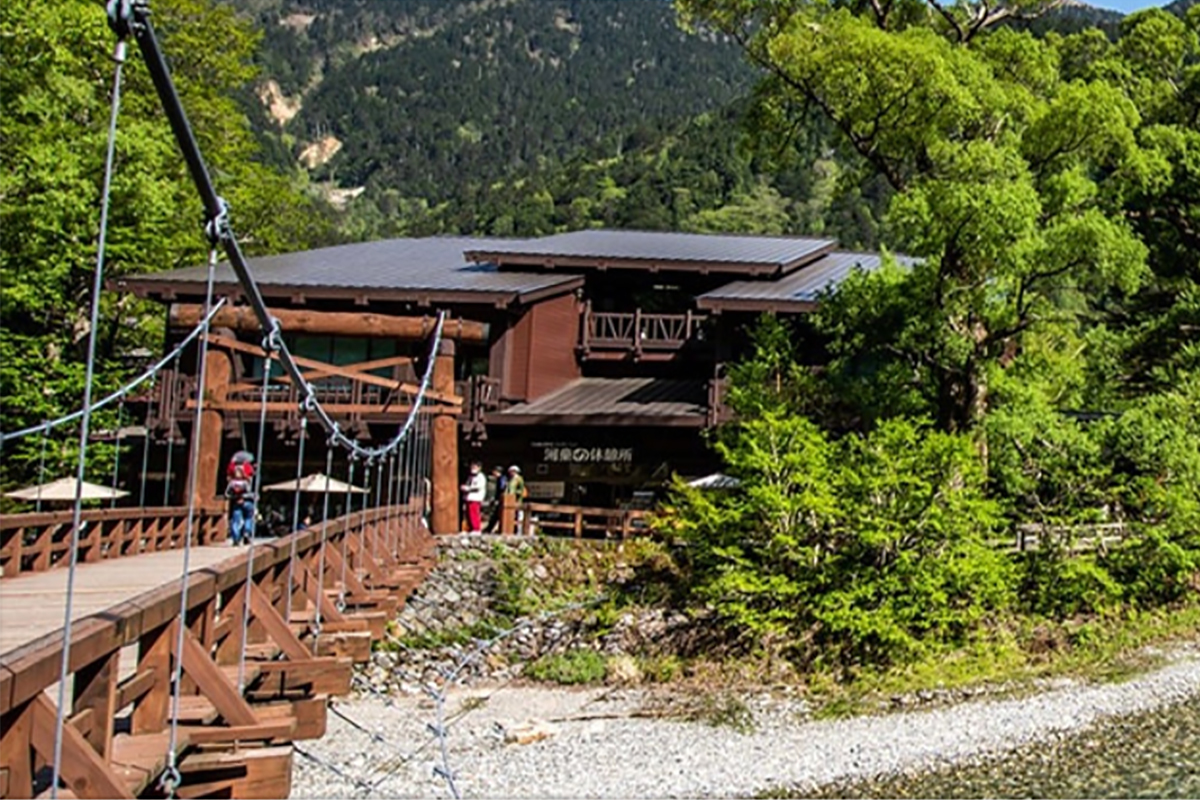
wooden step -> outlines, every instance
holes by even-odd
[[[247,660],[245,664],[245,672],[244,674],[245,686],[250,686],[261,674],[261,669],[257,666],[255,661]],[[239,667],[236,663],[231,665],[224,665],[219,668],[236,688],[237,685]]]
[[[212,724],[220,715],[207,697],[200,695],[191,695],[179,698],[179,710],[178,719],[181,724]],[[234,678],[236,681],[236,672]]]
[[[163,731],[158,733],[132,735],[128,734],[119,734],[113,737],[110,761],[111,769],[126,785],[135,797],[159,777],[167,763],[167,750],[170,739],[170,731]],[[177,756],[190,745],[187,732],[181,729],[178,733],[175,752]]]

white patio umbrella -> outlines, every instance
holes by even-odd
[[[75,477],[64,477],[45,484],[27,487],[6,493],[6,497],[20,500],[45,502],[49,501],[74,502],[78,483]],[[81,498],[85,500],[113,499],[127,496],[129,492],[83,481]]]
[[[263,491],[284,491],[316,493],[353,494],[366,494],[367,490],[327,476],[319,472],[300,478],[273,484],[263,487]]]
[[[740,486],[740,479],[718,472],[686,482],[689,487],[711,489],[732,489]]]

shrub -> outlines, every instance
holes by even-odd
[[[690,541],[694,591],[732,626],[751,635],[755,641],[781,642],[802,658],[812,658],[820,648],[837,660],[881,663],[912,658],[926,649],[961,642],[985,615],[1011,601],[1014,577],[1006,559],[985,544],[1001,518],[998,505],[984,497],[982,472],[969,439],[937,432],[919,423],[897,419],[886,421],[867,437],[851,436],[834,443],[805,418],[767,412],[740,425],[719,447],[743,487],[722,497],[680,487],[664,526]]]
[[[567,685],[585,684],[602,682],[606,676],[606,661],[603,655],[593,650],[582,648],[578,648],[560,654],[556,653],[543,656],[528,665],[523,673],[531,679]]]

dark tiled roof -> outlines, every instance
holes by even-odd
[[[632,425],[661,422],[673,417],[680,423],[700,425],[705,422],[707,391],[704,381],[673,380],[646,378],[581,378],[550,394],[527,403],[521,403],[489,417],[488,422],[503,424],[565,424]]]
[[[868,271],[879,269],[882,257],[877,253],[834,252],[778,280],[742,280],[733,282],[697,297],[697,306],[702,309],[750,310],[787,310],[802,311],[811,310],[821,293],[843,281],[856,268]],[[895,256],[896,261],[903,265],[911,265],[916,260],[906,256]]]
[[[773,274],[789,271],[830,251],[836,246],[835,241],[809,238],[697,234],[662,232],[600,230],[587,230],[522,241],[503,241],[492,244],[481,243],[466,251],[469,258],[503,264],[547,266],[580,266],[587,265],[644,268],[655,265],[683,269],[722,267],[735,271]]]
[[[434,237],[417,239],[398,239],[360,243],[250,259],[251,271],[265,294],[303,293],[305,289],[359,292],[367,296],[394,299],[425,294],[469,293],[487,295],[486,300],[515,299],[574,287],[580,280],[577,276],[501,272],[492,264],[468,263],[462,254],[468,247],[490,244],[489,240],[459,237]],[[118,288],[134,288],[155,292],[203,289],[206,267],[192,267],[173,271],[135,276],[118,281]],[[237,283],[231,267],[225,262],[217,268],[216,281],[223,288]]]

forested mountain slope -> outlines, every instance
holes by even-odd
[[[371,192],[390,189],[435,203],[459,195],[466,184],[482,185],[603,145],[615,154],[633,137],[645,137],[699,113],[718,109],[747,93],[756,75],[733,46],[719,37],[691,36],[677,26],[672,6],[664,0],[563,1],[529,0],[430,3],[423,0],[308,0],[239,0],[265,33],[261,57],[267,82],[260,94],[272,106],[274,126],[318,179],[329,179],[344,187],[368,186]]]

